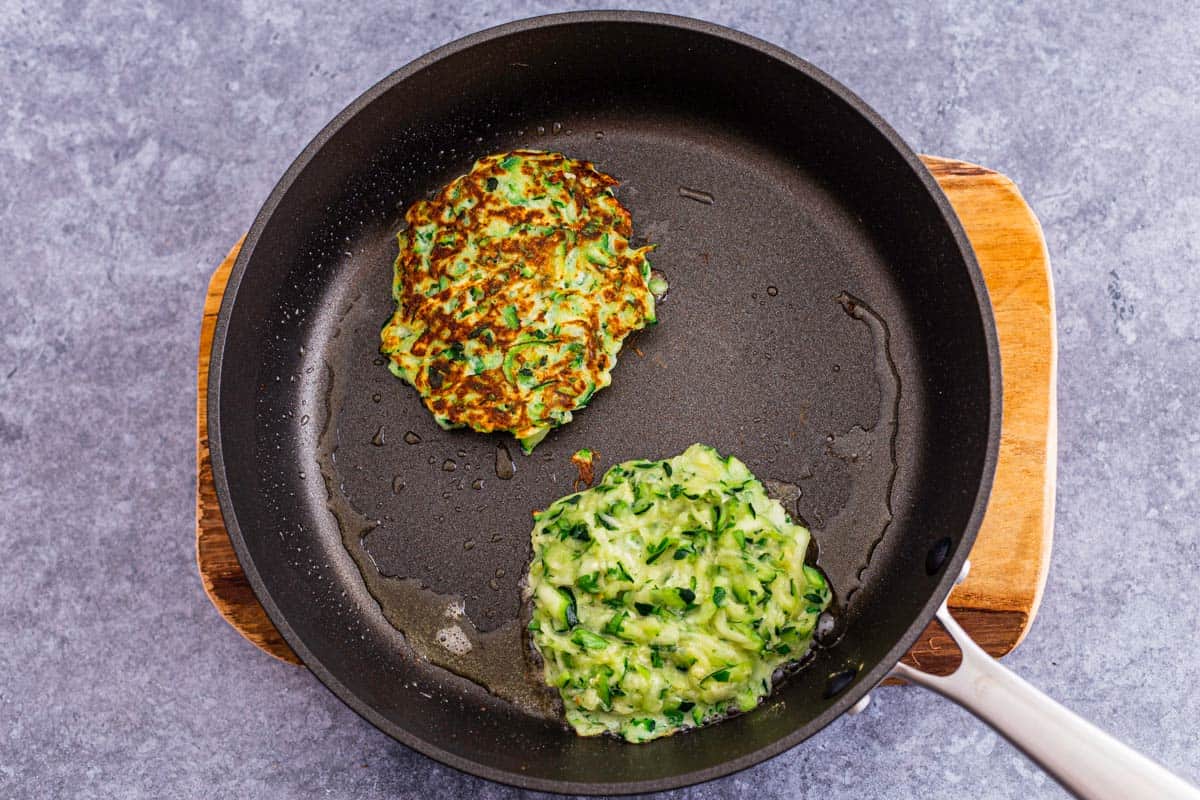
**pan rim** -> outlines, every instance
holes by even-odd
[[[773,758],[816,734],[874,689],[915,642],[954,585],[982,523],[998,457],[1002,403],[1001,368],[998,341],[989,296],[972,248],[950,203],[921,160],[880,115],[846,87],[804,59],[759,38],[713,23],[677,15],[632,11],[581,11],[537,16],[491,27],[442,45],[389,74],[360,95],[318,132],[283,174],[258,212],[231,272],[218,315],[211,347],[208,396],[217,400],[208,408],[208,433],[215,488],[227,532],[252,589],[282,636],[321,683],[355,712],[390,737],[436,761],[481,778],[526,789],[576,794],[632,794],[680,788],[724,777]],[[881,660],[819,716],[768,745],[743,756],[710,767],[656,779],[620,783],[568,781],[535,777],[504,770],[456,755],[388,721],[344,685],[310,651],[271,598],[249,552],[231,497],[223,453],[220,390],[229,323],[242,281],[264,227],[295,180],[344,125],[391,88],[446,57],[487,42],[525,31],[583,23],[623,23],[674,28],[722,39],[766,55],[805,75],[839,98],[868,122],[913,172],[945,219],[962,258],[980,310],[986,352],[990,402],[986,451],[979,486],[958,547],[948,562],[931,596],[905,632]]]

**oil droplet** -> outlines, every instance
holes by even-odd
[[[466,458],[467,456],[467,451],[461,449],[457,451],[457,453],[458,457],[462,458]]]
[[[774,297],[778,295],[778,288],[772,285],[773,286],[768,286],[766,291],[769,296]]]
[[[837,627],[837,621],[835,617],[828,612],[824,612],[819,616],[814,636],[819,643],[826,645],[832,644],[832,639]]]
[[[376,393],[372,395],[372,401],[376,403],[380,403],[382,398],[380,393]]]
[[[494,591],[499,591],[500,587],[498,581],[495,579],[490,579],[488,583],[489,588],[490,588]]]
[[[383,426],[380,426],[374,435],[371,440],[371,444],[377,447],[383,446],[385,443],[385,431]]]
[[[392,484],[392,492],[399,495],[406,486],[406,484],[400,475],[396,475],[393,479]]]
[[[497,447],[496,455],[495,470],[497,477],[502,480],[511,480],[515,474],[516,468],[515,464],[509,451],[504,443],[500,443]]]
[[[841,366],[838,364],[834,364],[832,368],[833,372],[837,373],[841,371]]]
[[[463,544],[463,550],[468,551],[474,548],[476,543],[474,539],[467,539]]]
[[[552,125],[552,133],[556,134],[560,133],[562,129],[562,124],[559,122],[554,122]]]
[[[472,645],[468,636],[459,626],[455,625],[439,630],[436,635],[436,640],[451,653],[457,656],[464,656],[471,651]]]
[[[442,499],[446,500],[450,499],[451,495],[452,494],[448,491],[442,493]]]
[[[484,485],[484,480],[480,478],[473,481],[471,485],[472,489],[477,490],[481,490]]]
[[[457,463],[451,459],[446,459],[442,465],[442,470],[449,472],[454,472],[457,468]]]
[[[536,133],[540,136],[546,134],[546,128],[542,125],[538,125],[536,128]]]
[[[505,569],[499,567],[495,572],[495,576],[498,578],[502,578],[505,577],[506,573]]]
[[[715,199],[712,194],[703,191],[691,189],[687,187],[681,186],[678,189],[679,196],[707,205],[714,205]]]
[[[310,416],[306,414],[301,416],[300,422],[302,426],[307,425],[310,420]]]
[[[407,431],[404,435],[403,439],[407,444],[412,445],[418,444],[422,441],[421,437],[416,433],[412,431]]]
[[[306,474],[304,471],[300,471],[299,473],[299,477],[302,481],[306,478]]]
[[[384,359],[378,357],[373,360],[373,364],[377,366],[381,366],[386,363]]]
[[[594,135],[596,140],[601,140],[605,137],[603,131],[601,131],[597,130]]]

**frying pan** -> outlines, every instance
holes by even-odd
[[[333,692],[382,731],[439,761],[486,778],[530,788],[575,793],[631,793],[683,786],[739,770],[795,746],[854,705],[887,675],[940,608],[964,565],[984,510],[997,454],[1001,399],[1000,362],[986,291],[968,243],[943,195],[910,149],[862,101],[813,66],[771,45],[714,25],[664,15],[604,12],[557,15],[508,24],[449,44],[392,74],[340,113],[299,156],[261,209],[232,272],[213,339],[209,423],[216,488],[228,531],[254,591],[289,644]],[[813,658],[757,709],[706,729],[634,747],[609,738],[577,738],[513,687],[537,685],[518,635],[531,513],[571,489],[570,454],[583,446],[599,452],[602,463],[672,456],[698,440],[740,457],[813,529],[816,559],[839,597]],[[523,147],[552,150],[592,161],[622,182],[618,193],[671,285],[656,326],[625,346],[611,386],[526,458],[501,437],[438,429],[413,391],[389,375],[378,353],[378,329],[390,314],[391,263],[404,208],[465,171],[478,156]],[[455,658],[434,646],[451,623],[479,646]],[[951,695],[974,692],[908,670],[902,674]],[[1019,723],[1001,729],[1024,747]],[[982,659],[966,644],[965,668]]]

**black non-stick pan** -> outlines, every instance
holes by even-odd
[[[213,343],[209,417],[215,479],[226,525],[250,581],[274,623],[312,671],[344,701],[383,731],[435,759],[487,778],[537,789],[587,793],[652,791],[710,779],[760,762],[806,739],[851,706],[888,673],[934,615],[964,564],[984,510],[998,447],[1001,369],[987,296],[971,250],[946,200],[914,154],[876,114],[832,79],[787,52],[727,29],[681,18],[633,12],[558,15],[510,24],[449,44],[389,76],[336,117],[302,153],[272,193],[251,229],[228,284]],[[754,711],[702,730],[635,747],[609,738],[583,739],[531,710],[518,688],[536,682],[517,634],[532,512],[569,491],[576,473],[568,457],[581,446],[600,452],[600,470],[621,460],[672,456],[697,441],[742,458],[809,526],[839,600],[814,659]],[[391,265],[404,208],[469,169],[475,157],[517,148],[554,150],[592,161],[622,182],[617,196],[632,212],[636,236],[658,245],[651,259],[671,283],[656,326],[625,345],[611,386],[526,458],[506,437],[438,429],[414,392],[390,375],[378,353],[378,330],[391,313]],[[438,655],[436,635],[452,623],[469,632],[477,646],[467,656]]]

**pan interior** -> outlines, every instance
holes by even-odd
[[[457,47],[386,83],[285,179],[252,234],[225,327],[219,369],[220,456],[232,531],[282,626],[321,677],[387,732],[451,764],[512,783],[579,791],[663,788],[750,764],[818,730],[845,697],[827,697],[832,674],[871,671],[911,629],[943,577],[926,569],[927,553],[947,536],[956,548],[969,525],[988,459],[991,401],[986,315],[952,229],[911,163],[875,125],[821,81],[768,52],[709,29],[613,18],[521,27]],[[761,478],[784,482],[791,510],[809,524],[842,607],[828,647],[756,711],[709,729],[636,747],[608,739],[585,740],[414,654],[367,586],[343,539],[362,548],[376,586],[401,585],[465,601],[465,621],[493,641],[519,624],[520,581],[529,558],[530,513],[572,489],[571,453],[584,446],[599,453],[599,470],[625,459],[670,457],[697,441],[738,456]],[[633,214],[635,235],[658,245],[650,259],[671,283],[656,326],[627,342],[609,388],[525,458],[509,437],[437,429],[415,392],[390,375],[377,351],[379,329],[389,314],[394,237],[406,207],[468,169],[475,157],[521,147],[554,150],[593,162],[622,181],[618,196]],[[487,666],[491,681],[518,683],[525,665],[519,649],[498,647]],[[446,626],[435,603],[390,611],[429,631]]]

